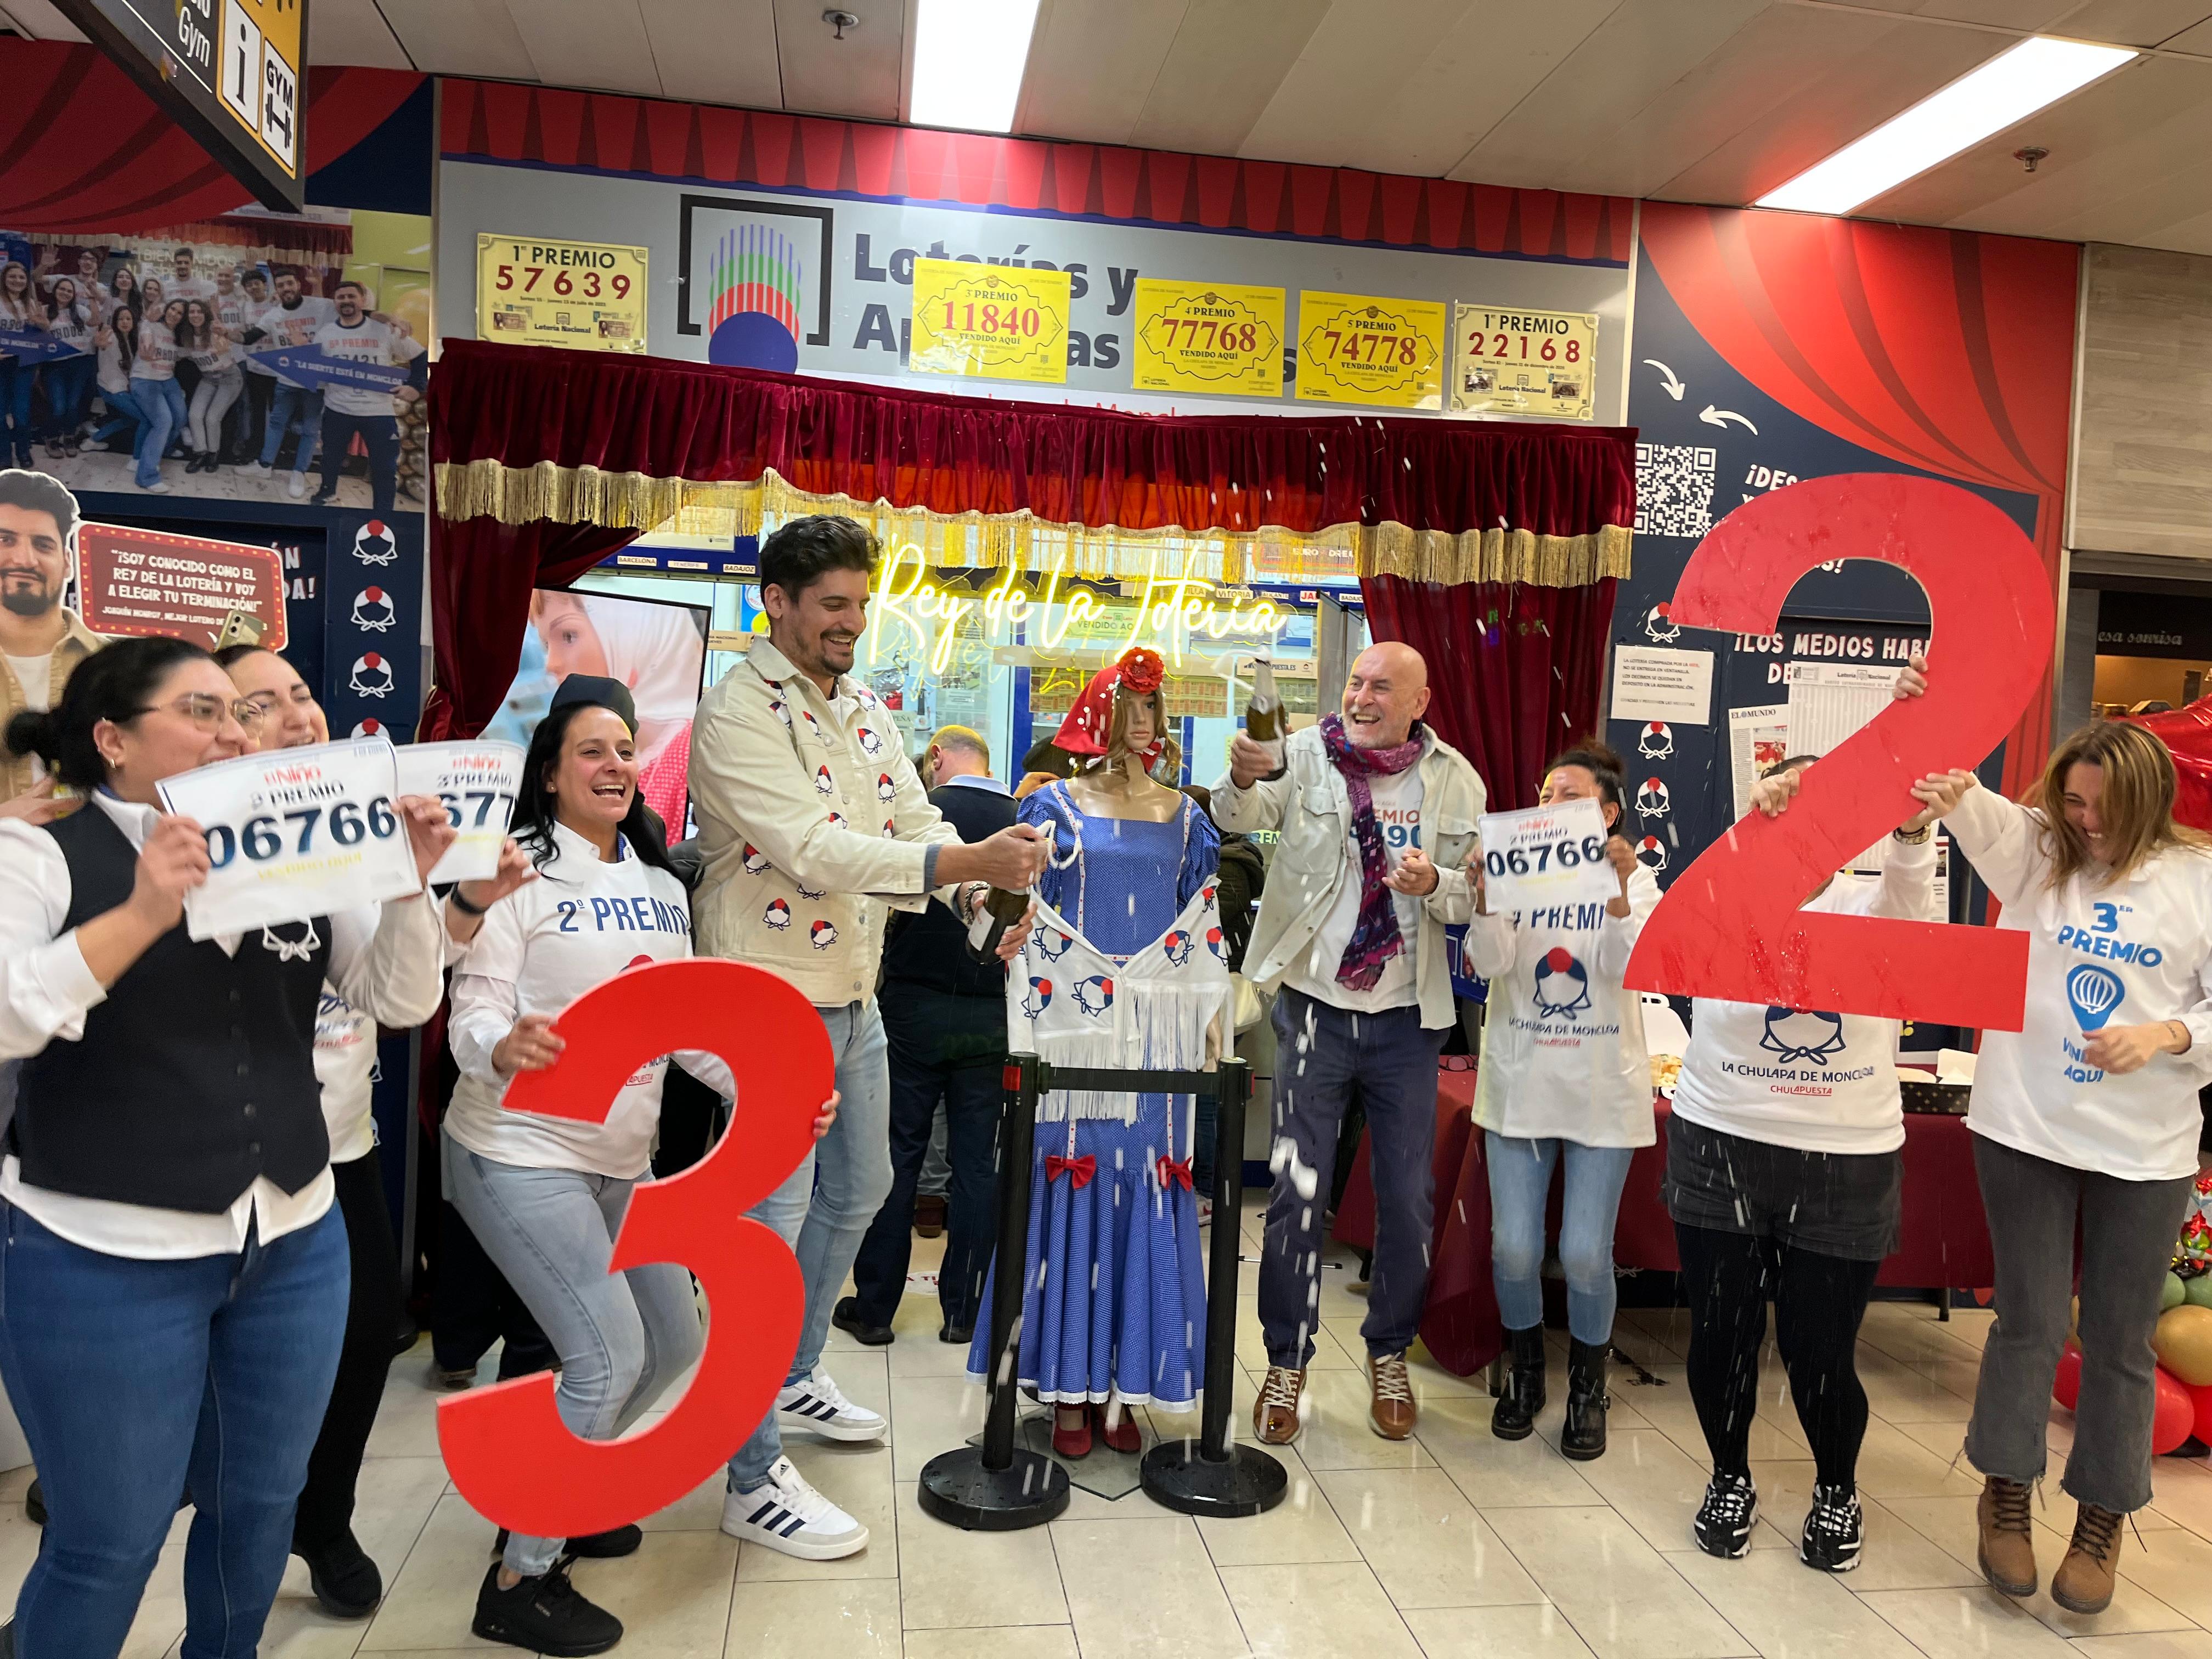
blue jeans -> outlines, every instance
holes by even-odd
[[[390,416],[354,416],[325,409],[322,416],[322,465],[320,495],[334,495],[353,437],[359,434],[368,454],[374,513],[388,516],[393,510],[400,445],[396,418]]]
[[[611,1440],[631,1425],[701,1354],[703,1340],[690,1273],[678,1264],[658,1262],[611,1273],[611,1249],[636,1182],[568,1170],[525,1168],[482,1158],[445,1135],[442,1139],[445,1182],[451,1201],[542,1327],[562,1360],[556,1403],[563,1423],[581,1439]],[[526,1577],[544,1573],[560,1555],[564,1540],[515,1534],[508,1538],[503,1564]]]
[[[305,474],[312,459],[322,412],[322,400],[319,391],[277,383],[259,459],[261,465],[273,467],[287,432],[297,432],[298,443],[294,459],[294,471]]]
[[[872,1222],[890,1190],[892,1174],[889,1149],[889,1084],[886,1040],[877,1004],[871,1002],[817,1010],[829,1032],[836,1060],[835,1085],[842,1097],[837,1120],[781,1188],[750,1212],[791,1245],[802,1271],[806,1298],[800,1340],[786,1381],[790,1387],[810,1376],[819,1363],[835,1303]],[[779,1421],[774,1407],[727,1466],[732,1484],[742,1491],[759,1486],[781,1453]]]
[[[0,412],[4,412],[12,428],[5,444],[0,444],[0,455],[11,450],[23,465],[28,467],[32,434],[30,420],[36,365],[10,357],[0,361]]]
[[[130,391],[112,392],[102,389],[100,395],[107,412],[107,417],[93,434],[94,443],[105,442],[128,428],[133,432],[132,453],[135,458],[141,447],[140,440],[151,419],[150,412]]]
[[[1258,1306],[1270,1365],[1303,1370],[1313,1355],[1319,1259],[1336,1146],[1346,1108],[1356,1088],[1366,1114],[1376,1218],[1369,1310],[1361,1330],[1371,1357],[1402,1353],[1418,1335],[1429,1273],[1433,1219],[1432,1162],[1437,1110],[1437,1064],[1446,1031],[1422,1029],[1417,1005],[1356,1015],[1284,986],[1273,1008],[1278,1055],[1273,1141],[1280,1170],[1269,1193],[1258,1287]]]
[[[1609,1342],[1618,1301],[1612,1248],[1619,1203],[1633,1155],[1632,1147],[1591,1147],[1566,1139],[1510,1139],[1486,1130],[1485,1152],[1492,1202],[1493,1279],[1501,1322],[1508,1330],[1528,1329],[1543,1323],[1543,1302],[1540,1275],[1546,1252],[1547,1200],[1555,1165],[1565,1164],[1565,1182],[1559,1253],[1566,1283],[1570,1333],[1577,1341],[1594,1346]]]
[[[342,1215],[335,1206],[318,1222],[264,1245],[251,1236],[243,1252],[179,1261],[140,1261],[106,1255],[64,1241],[12,1206],[0,1214],[0,1372],[35,1458],[49,1516],[41,1547],[15,1603],[15,1650],[25,1659],[110,1659],[121,1650],[183,1492],[189,1485],[196,1508],[185,1558],[185,1659],[252,1659],[286,1566],[297,1501],[335,1374],[345,1324],[350,1258]]]
[[[132,396],[148,416],[140,430],[137,451],[137,483],[143,489],[159,481],[161,460],[173,435],[180,433],[188,421],[188,404],[174,378],[152,379],[133,376],[131,382]]]
[[[49,407],[48,436],[58,441],[74,437],[88,408],[97,367],[96,359],[87,354],[49,363],[46,370]]]

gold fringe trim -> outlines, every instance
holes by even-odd
[[[1426,583],[1515,582],[1574,587],[1629,574],[1632,532],[1612,525],[1584,537],[1543,537],[1527,531],[1431,532],[1390,522],[1372,527],[1341,523],[1310,534],[1270,526],[1249,532],[1191,531],[1177,526],[1139,530],[1049,521],[1028,513],[949,514],[798,489],[772,469],[753,482],[710,483],[542,463],[522,470],[482,459],[436,467],[438,512],[449,521],[489,516],[512,525],[542,520],[706,536],[755,537],[792,518],[827,512],[854,518],[886,544],[935,568],[1014,570],[1093,580],[1190,580],[1233,586],[1255,581],[1316,583],[1386,574]]]

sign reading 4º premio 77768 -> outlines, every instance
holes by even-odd
[[[58,9],[81,28],[265,206],[297,214],[304,203],[303,88],[307,0],[53,0]]]

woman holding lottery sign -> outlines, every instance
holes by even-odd
[[[2113,1595],[2124,1517],[2149,1502],[2159,1296],[2197,1170],[2198,1090],[2212,1078],[2212,842],[2173,821],[2177,769],[2161,740],[2141,726],[2113,720],[2085,726],[2060,745],[2023,805],[1983,789],[1966,770],[1931,775],[1915,787],[2003,907],[1999,926],[2028,934],[2027,1003],[2021,1031],[1985,1031],[1967,1120],[1994,1251],[1996,1318],[1984,1348],[1964,1454],[1986,1480],[1979,1507],[1979,1564],[1991,1585],[2017,1597],[2036,1590],[2029,1493],[2045,1470],[2045,1426],[2075,1286],[2078,1228],[2081,1386],[2063,1488],[2078,1504],[2071,1541],[2049,1588],[2059,1606],[2083,1614],[2102,1611]]]
[[[1602,1456],[1607,1446],[1606,1369],[1616,1303],[1613,1257],[1614,1219],[1634,1149],[1655,1142],[1650,1075],[1638,1000],[1621,982],[1644,922],[1660,901],[1658,884],[1624,839],[1624,787],[1619,757],[1595,740],[1565,751],[1547,769],[1538,803],[1547,807],[1585,799],[1598,801],[1608,830],[1603,855],[1619,877],[1619,893],[1603,903],[1570,903],[1527,913],[1492,913],[1481,878],[1466,944],[1470,970],[1490,981],[1474,1118],[1483,1129],[1492,1207],[1492,1269],[1497,1300],[1512,1352],[1510,1382],[1493,1410],[1492,1433],[1509,1441],[1528,1437],[1546,1397],[1541,1266],[1545,1256],[1547,1204],[1555,1167],[1565,1170],[1559,1256],[1566,1278],[1570,1333],[1569,1389],[1560,1450],[1581,1462]]]

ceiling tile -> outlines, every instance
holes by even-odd
[[[503,0],[380,0],[380,9],[415,66],[424,72],[523,81],[538,80],[538,70]]]
[[[637,0],[510,0],[509,9],[537,70],[537,78],[549,86],[578,88],[650,96],[659,94],[662,86]]]
[[[2050,33],[2069,37],[2143,47],[2156,46],[2212,16],[2212,7],[2203,0],[2086,0],[2046,26]]]
[[[1112,144],[1128,143],[1188,9],[1188,0],[1121,0],[1118,5],[1085,4],[1084,0],[1047,0],[1030,55],[1015,131],[1027,134]]]
[[[782,97],[773,0],[637,0],[663,94],[675,99],[769,109],[781,108]]]
[[[1130,143],[1205,155],[1239,155],[1243,141],[1331,8],[1332,0],[1191,0],[1129,137]],[[1316,111],[1315,119],[1335,124],[1342,118],[1327,111]]]
[[[841,0],[842,8],[860,16],[860,25],[846,29],[842,41],[822,19],[823,0],[774,0],[775,32],[771,48],[780,61],[783,107],[794,111],[880,120],[900,119],[907,7],[904,0]]]
[[[308,35],[310,64],[368,66],[405,70],[414,67],[374,0],[316,0]]]
[[[2212,57],[2212,20],[2198,24],[2167,40],[2163,45],[2162,50]]]

